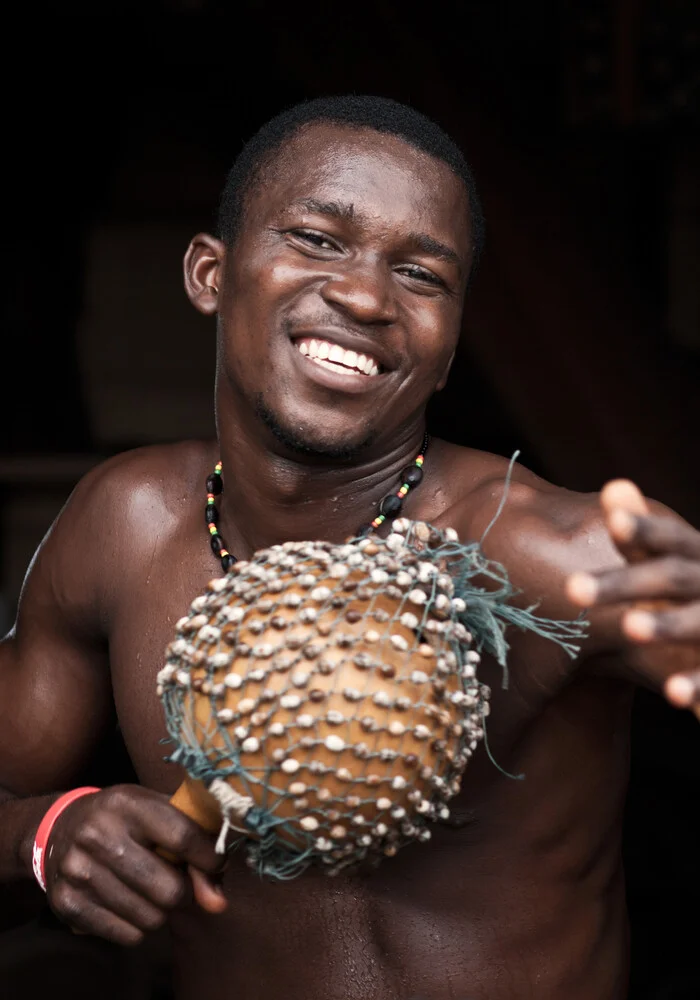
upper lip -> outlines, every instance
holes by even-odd
[[[336,344],[346,350],[355,351],[358,355],[363,354],[372,358],[380,365],[382,371],[388,371],[398,367],[394,360],[390,357],[383,347],[376,342],[342,329],[333,327],[329,328],[316,327],[312,329],[295,330],[291,338],[293,342],[307,338],[326,341]]]

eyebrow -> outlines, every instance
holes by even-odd
[[[459,256],[455,250],[445,244],[426,234],[418,233],[411,233],[407,240],[419,250],[432,256],[446,261],[455,265],[461,269],[461,262]]]
[[[293,203],[293,207],[300,207],[310,212],[327,216],[343,221],[363,224],[363,216],[356,211],[353,203],[345,203],[334,201],[325,202],[314,199],[302,199]],[[453,248],[424,233],[410,233],[407,241],[418,250],[429,255],[455,265],[462,272],[462,264],[459,256]]]
[[[326,215],[344,221],[358,221],[358,216],[352,203],[343,203],[335,201],[324,202],[313,199],[303,199],[293,203],[293,207],[301,207],[312,213]]]

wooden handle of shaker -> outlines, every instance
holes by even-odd
[[[170,799],[170,804],[194,821],[205,830],[211,833],[218,833],[221,826],[221,815],[217,802],[201,782],[192,780],[188,776],[182,783]],[[157,853],[168,861],[177,863],[178,859],[169,852],[157,847]]]

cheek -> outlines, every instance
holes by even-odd
[[[431,304],[413,312],[411,319],[412,339],[415,346],[415,353],[420,365],[427,372],[441,374],[456,346],[459,330],[458,318],[453,310]]]

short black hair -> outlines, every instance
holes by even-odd
[[[228,247],[234,246],[241,229],[247,194],[277,151],[306,125],[323,122],[334,123],[357,128],[367,128],[399,137],[415,148],[445,162],[463,182],[467,190],[470,211],[473,259],[472,272],[482,252],[484,240],[484,223],[482,207],[471,168],[457,145],[439,125],[414,108],[385,97],[361,95],[349,95],[317,98],[294,105],[269,120],[247,142],[237,157],[228,175],[220,201],[218,221],[218,235]]]

